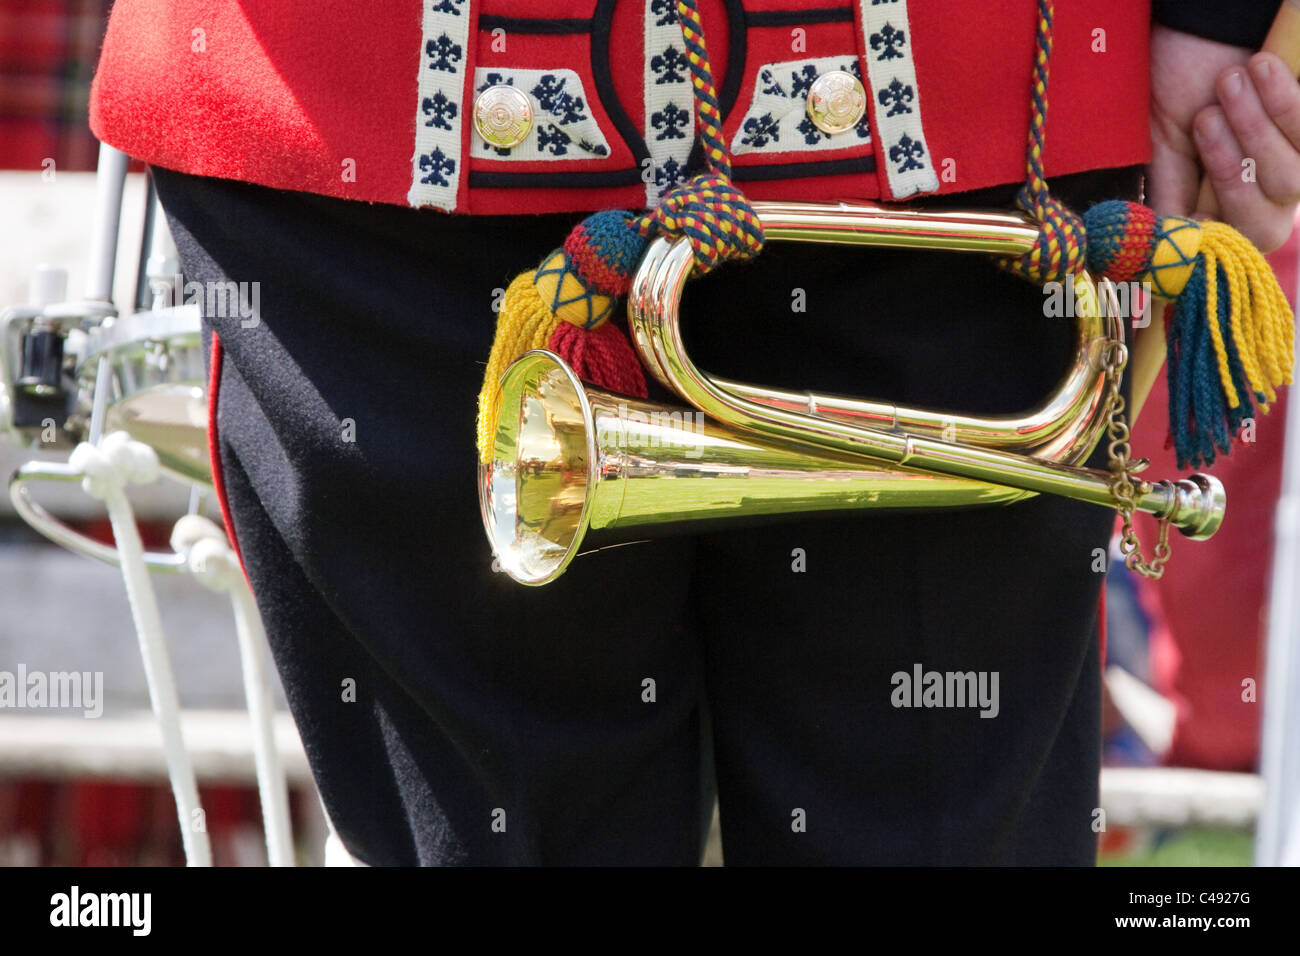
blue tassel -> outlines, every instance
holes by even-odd
[[[1179,468],[1202,467],[1213,463],[1219,453],[1228,454],[1232,438],[1255,412],[1249,397],[1262,404],[1266,397],[1252,391],[1230,327],[1230,292],[1226,277],[1221,272],[1216,278],[1218,287],[1216,320],[1226,347],[1232,382],[1242,400],[1235,409],[1229,406],[1222,387],[1206,307],[1206,279],[1204,263],[1198,263],[1170,311],[1167,333],[1167,353],[1171,438]]]

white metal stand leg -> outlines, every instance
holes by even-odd
[[[245,693],[253,730],[253,751],[270,866],[294,866],[294,856],[286,777],[274,737],[273,722],[274,713],[266,636],[253,596],[244,579],[238,560],[221,529],[206,517],[191,513],[178,521],[171,537],[172,547],[186,558],[190,572],[209,589],[229,592],[234,613]]]
[[[119,432],[107,435],[100,446],[83,443],[74,448],[69,465],[86,475],[82,486],[88,494],[105,502],[120,558],[123,579],[137,633],[152,706],[161,731],[164,754],[177,808],[184,848],[189,866],[211,866],[211,850],[193,768],[181,734],[179,701],[156,600],[143,555],[144,549],[125,489],[127,483],[148,483],[158,476],[158,460],[152,449]]]

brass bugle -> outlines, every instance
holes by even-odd
[[[678,320],[681,294],[693,262],[684,241],[652,241],[634,278],[628,306],[632,338],[650,373],[694,407],[674,408],[586,387],[558,355],[532,351],[507,368],[491,408],[494,438],[490,459],[479,468],[480,511],[500,569],[521,583],[540,586],[557,578],[580,551],[625,538],[699,530],[708,522],[805,512],[947,508],[1011,503],[1038,493],[1048,493],[1113,507],[1110,474],[1081,467],[1104,431],[1107,393],[1102,356],[1124,336],[1109,284],[1100,298],[1087,275],[1076,277],[1080,292],[1073,360],[1054,392],[1037,407],[1019,415],[983,417],[900,407],[882,402],[774,389],[709,378],[684,353]],[[862,204],[754,204],[769,238],[1023,254],[1037,232],[1028,219],[1015,213],[921,213]],[[1190,538],[1207,539],[1220,525],[1226,505],[1222,486],[1213,476],[1197,474],[1179,481],[1141,482],[1136,508],[1167,520]]]

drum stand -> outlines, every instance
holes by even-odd
[[[33,461],[21,466],[10,480],[10,497],[18,514],[38,532],[71,551],[121,568],[178,814],[188,866],[211,866],[211,850],[194,771],[182,737],[179,700],[149,572],[188,572],[210,589],[228,591],[234,613],[245,693],[254,731],[253,748],[270,865],[294,865],[286,780],[272,731],[273,709],[267,643],[254,600],[224,532],[198,513],[205,485],[206,447],[202,429],[193,428],[192,402],[201,402],[203,381],[198,306],[169,306],[150,288],[178,273],[177,257],[150,184],[132,314],[119,319],[112,296],[127,156],[108,146],[100,145],[90,265],[84,301],[62,302],[66,279],[62,270],[40,269],[33,282],[33,303],[0,312],[0,428],[26,443],[37,434],[65,445],[80,440],[65,463]],[[178,520],[171,538],[173,552],[145,552],[125,488],[128,483],[150,483],[158,478],[161,466],[191,487],[190,513]],[[55,519],[31,497],[29,484],[36,481],[79,482],[88,493],[106,503],[116,546],[99,543]],[[103,434],[113,420],[112,409],[143,382],[152,384],[147,410],[162,413],[136,440],[129,431],[147,416],[122,414],[125,429]],[[188,429],[173,424],[188,419]]]

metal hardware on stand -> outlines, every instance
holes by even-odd
[[[180,520],[205,522],[196,512],[212,480],[206,437],[205,367],[200,338],[200,306],[172,301],[178,270],[177,255],[151,185],[146,188],[143,231],[131,313],[119,317],[112,296],[128,157],[101,144],[86,298],[66,303],[66,271],[44,267],[36,271],[30,303],[0,312],[0,430],[29,445],[55,425],[58,448],[76,446],[67,462],[30,461],[17,468],[8,484],[15,511],[37,531],[68,550],[121,569],[137,633],[189,865],[211,865],[211,853],[192,767],[181,734],[180,705],[148,571],[187,571],[208,587],[230,591],[247,698],[254,727],[254,754],[271,865],[293,865],[286,779],[274,746],[267,646],[253,599],[223,532],[210,523],[204,534],[172,551],[144,552],[125,488],[128,483],[154,481],[160,470],[190,486],[190,514]],[[39,482],[80,482],[88,493],[106,502],[116,544],[105,545],[60,522],[34,499],[31,486]]]

